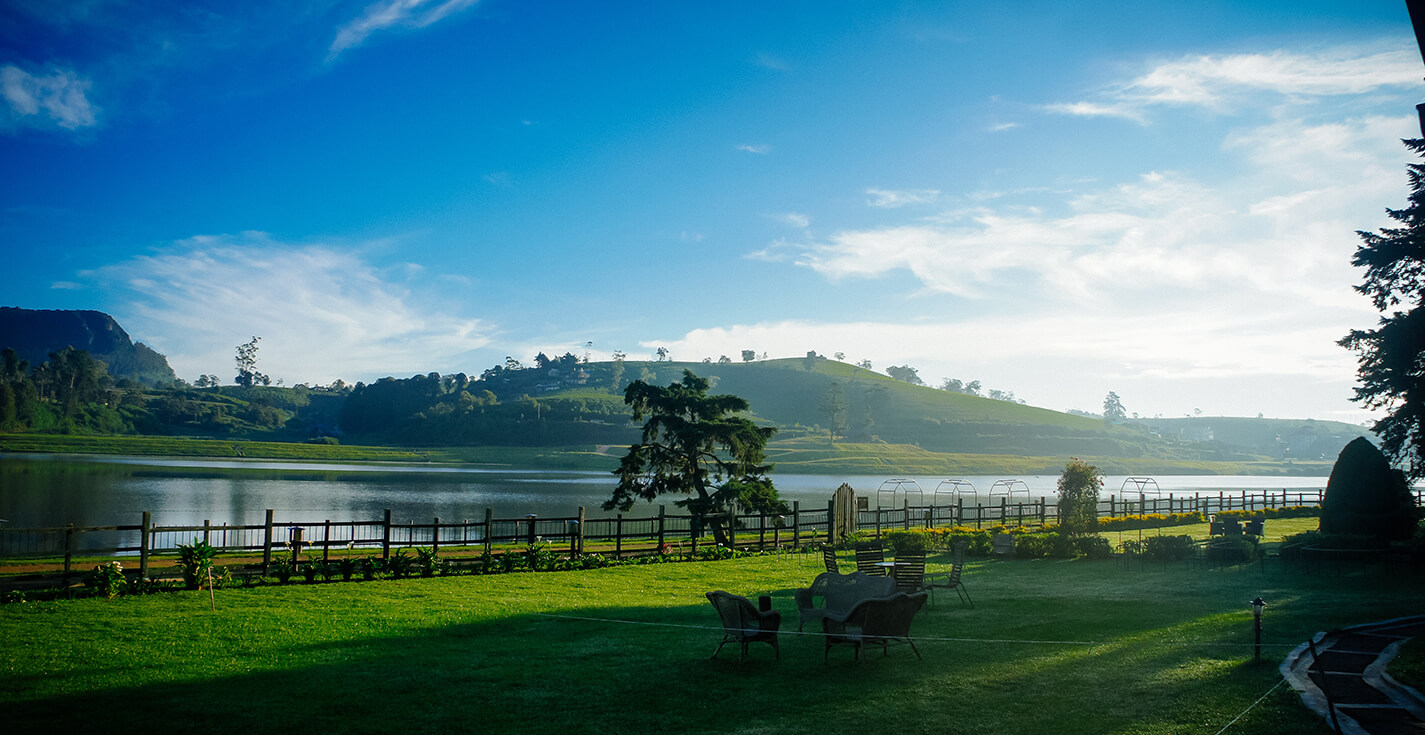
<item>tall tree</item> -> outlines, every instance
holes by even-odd
[[[1063,534],[1072,537],[1093,534],[1097,527],[1097,506],[1099,498],[1099,490],[1103,483],[1102,474],[1097,467],[1073,457],[1066,465],[1057,483],[1059,523]]]
[[[234,379],[239,386],[250,387],[256,384],[265,385],[270,383],[269,377],[257,371],[257,358],[259,337],[253,336],[249,343],[237,346],[235,362],[238,374]]]
[[[1388,215],[1403,227],[1383,228],[1377,233],[1358,231],[1361,241],[1351,263],[1366,270],[1363,282],[1354,289],[1370,298],[1377,310],[1383,313],[1375,330],[1352,330],[1339,344],[1358,353],[1358,381],[1354,399],[1371,409],[1386,409],[1387,414],[1374,423],[1373,429],[1381,441],[1383,449],[1412,481],[1425,478],[1425,308],[1425,204],[1425,164],[1415,163],[1407,166],[1410,186],[1409,206],[1400,210],[1386,209]],[[1402,141],[1414,154],[1425,157],[1425,139]]]
[[[750,362],[755,360],[757,356],[755,350],[743,349],[740,354],[743,362]]]
[[[645,421],[640,443],[631,446],[615,472],[620,480],[603,509],[628,511],[638,499],[652,501],[667,493],[690,496],[676,503],[691,512],[694,529],[710,528],[717,543],[726,545],[730,540],[729,531],[732,500],[764,513],[786,513],[786,508],[766,474],[772,469],[763,456],[766,442],[777,431],[771,427],[759,427],[748,418],[737,415],[748,410],[748,401],[735,395],[708,395],[709,382],[685,369],[682,380],[661,388],[640,380],[630,383],[625,392],[625,403],[632,408],[634,421]]]
[[[1127,415],[1124,407],[1119,396],[1114,391],[1110,391],[1105,397],[1103,405],[1103,413],[1105,421],[1114,422],[1120,422],[1126,419]]]

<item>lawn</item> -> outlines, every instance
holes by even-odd
[[[867,732],[1216,733],[1242,714],[1229,733],[1329,733],[1285,685],[1251,707],[1280,681],[1275,663],[1316,631],[1421,612],[1425,591],[1412,580],[1402,585],[1384,570],[1302,578],[1274,561],[1240,568],[1206,569],[1177,564],[1125,569],[1110,561],[973,561],[965,577],[975,608],[944,594],[915,620],[923,662],[904,647],[857,663],[841,648],[824,664],[819,638],[799,635],[791,589],[808,584],[819,570],[819,557],[787,554],[714,562],[619,567],[590,571],[219,589],[215,613],[206,592],[0,605],[0,716],[12,731],[90,729],[108,732],[192,731],[250,733],[279,728],[313,732],[590,732],[863,733]],[[722,633],[702,593],[712,589],[771,596],[784,617],[781,661],[759,643],[741,665],[732,646],[708,660]],[[1266,598],[1264,662],[1252,663],[1250,599]]]

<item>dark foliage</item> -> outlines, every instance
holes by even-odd
[[[1321,515],[1321,532],[1330,535],[1373,536],[1384,541],[1408,539],[1414,532],[1419,515],[1403,471],[1392,468],[1383,453],[1366,439],[1360,438],[1353,441],[1343,449],[1331,473],[1323,499]]]
[[[1358,353],[1359,367],[1355,398],[1370,408],[1385,408],[1389,412],[1373,426],[1387,454],[1404,467],[1411,481],[1425,477],[1425,313],[1421,312],[1425,302],[1425,164],[1417,163],[1408,166],[1410,189],[1409,206],[1400,210],[1386,209],[1389,216],[1404,226],[1380,229],[1379,233],[1358,232],[1362,240],[1351,263],[1366,270],[1362,283],[1355,290],[1370,297],[1374,306],[1383,314],[1375,330],[1352,330],[1339,344]],[[1425,139],[1403,141],[1416,155],[1425,155]]]

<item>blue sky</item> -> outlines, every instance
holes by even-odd
[[[1384,209],[1405,204],[1407,154],[1398,139],[1417,136],[1424,70],[1402,1],[1050,3],[864,2],[581,3],[454,0],[284,3],[0,2],[0,239],[8,269],[3,306],[106,310],[190,380],[209,372],[230,380],[235,346],[261,335],[260,369],[288,384],[483,370],[511,355],[528,363],[537,351],[649,359],[660,345],[681,361],[754,351],[774,357],[819,354],[916,368],[927,383],[972,378],[1045,408],[1099,410],[1109,390],[1140,415],[1257,415],[1362,421],[1369,416],[1350,400],[1356,361],[1334,341],[1376,320],[1349,264],[1359,231],[1386,225]]]

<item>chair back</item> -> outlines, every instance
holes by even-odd
[[[896,565],[893,570],[893,574],[897,588],[905,592],[916,592],[921,590],[925,583],[925,568],[926,556],[924,552],[908,552],[896,556]]]
[[[862,637],[891,638],[901,638],[907,636],[914,616],[927,600],[927,593],[920,592],[914,594],[898,593],[890,597],[864,601],[852,617],[860,619]]]
[[[884,550],[879,542],[858,542],[855,546],[855,552],[857,571],[873,575],[885,575],[887,570],[877,565],[884,561]]]
[[[706,596],[715,608],[725,631],[730,632],[738,632],[748,634],[757,632],[759,628],[758,614],[757,609],[747,598],[722,591],[706,592]]]
[[[823,555],[825,568],[826,572],[835,573],[839,573],[838,561],[836,555],[836,551],[833,547],[828,545],[823,547]]]
[[[952,560],[952,567],[948,576],[949,580],[948,586],[954,588],[960,581],[965,562],[966,547],[964,541],[955,545]]]

